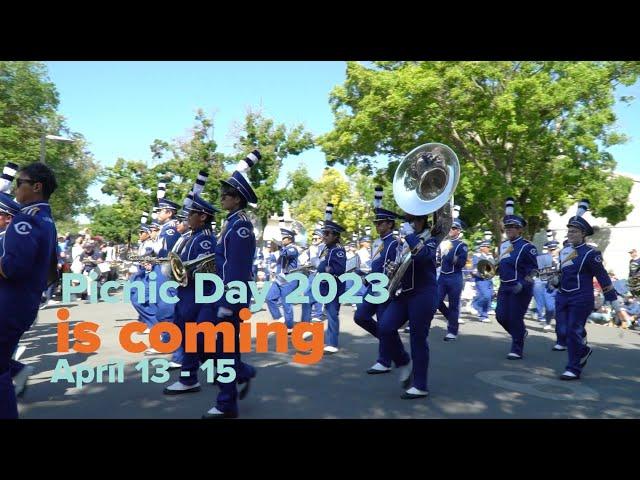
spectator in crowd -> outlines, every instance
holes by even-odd
[[[624,295],[624,303],[621,310],[620,315],[621,324],[622,328],[631,328],[636,329],[638,326],[638,320],[640,317],[640,302],[634,297],[629,293]]]

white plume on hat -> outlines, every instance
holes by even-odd
[[[488,230],[485,230],[483,235],[483,239],[487,241],[493,240],[492,239],[492,231]]]
[[[333,212],[334,206],[332,203],[328,203],[326,206],[325,213],[325,221],[332,221],[333,217]]]
[[[452,214],[452,218],[455,219],[459,218],[459,216],[461,208],[459,205],[454,205]]]
[[[192,197],[193,199],[193,195],[200,195],[204,189],[206,182],[208,178],[208,174],[206,170],[200,170],[197,177],[196,181],[193,187],[191,192],[193,193]]]
[[[512,197],[508,197],[505,202],[505,214],[508,215],[514,215],[514,206],[515,202],[513,198]]]
[[[374,200],[374,208],[380,208],[382,205],[383,192],[383,188],[381,186],[377,186],[375,187]]]
[[[0,178],[0,192],[8,193],[15,178],[16,173],[18,169],[18,165],[12,162],[8,162],[3,169],[2,175]]]
[[[576,216],[578,217],[582,217],[586,212],[589,208],[589,201],[586,199],[582,199],[578,204],[578,206]]]
[[[166,183],[162,182],[158,183],[157,195],[157,199],[160,200],[164,198],[165,198],[166,192]]]
[[[193,203],[194,195],[193,191],[191,191],[184,200],[183,205],[183,210],[188,211],[191,207]]]

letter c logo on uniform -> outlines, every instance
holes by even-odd
[[[239,236],[242,238],[248,238],[250,234],[250,230],[246,227],[242,227],[237,230],[238,237]]]
[[[22,221],[15,224],[14,228],[17,233],[21,235],[26,235],[30,234],[33,227],[30,223],[23,221]]]
[[[209,240],[205,240],[201,242],[200,243],[200,247],[205,250],[209,250],[210,249],[212,245],[210,241]]]

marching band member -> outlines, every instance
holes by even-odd
[[[168,253],[172,250],[179,237],[177,230],[176,232],[177,223],[176,214],[180,207],[178,204],[163,197],[158,200],[159,211],[158,212],[158,220],[161,226],[159,233],[159,239],[161,246],[157,256],[164,258],[167,257]],[[159,194],[164,195],[163,190],[160,189],[164,184],[159,184]]]
[[[175,305],[175,313],[174,322],[181,330],[183,339],[181,352],[182,360],[181,374],[178,381],[164,389],[164,393],[168,395],[175,395],[200,391],[200,385],[198,381],[198,369],[204,356],[203,347],[198,339],[198,352],[188,352],[184,351],[186,339],[185,330],[187,322],[199,323],[211,320],[211,307],[207,304],[196,303],[195,281],[190,277],[186,286],[178,286],[177,291],[178,301]],[[211,218],[218,210],[195,193],[193,200],[188,208],[188,221],[192,232],[189,238],[182,247],[180,257],[183,262],[196,259],[213,253],[216,246],[216,240],[213,236],[210,229]],[[213,285],[205,284],[204,295],[210,295],[213,291]]]
[[[308,278],[308,282],[309,284],[304,295],[309,298],[309,303],[301,305],[301,321],[322,321],[323,311],[323,305],[315,300],[311,293],[312,284],[317,272],[313,271]],[[316,268],[320,262],[320,258],[324,249],[326,246],[322,241],[322,229],[315,229],[312,236],[312,241],[308,251],[309,263]],[[307,318],[307,320],[302,320],[302,319]]]
[[[393,234],[397,214],[381,207],[382,187],[376,187],[376,196],[374,201],[375,221],[375,227],[382,241],[374,253],[371,262],[371,273],[384,273],[384,267],[388,261],[395,259],[398,243]],[[358,304],[354,317],[354,322],[375,337],[379,338],[379,324],[391,300],[390,299],[382,304],[373,304],[365,301],[364,297],[372,293],[372,287],[367,284],[362,303]],[[367,374],[381,374],[391,372],[392,358],[384,356],[385,352],[379,342],[378,358],[375,364],[367,370]],[[377,321],[372,319],[375,314]],[[398,336],[396,341],[401,341]]]
[[[555,298],[556,292],[554,288],[548,284],[548,280],[542,280],[536,276],[534,283],[534,288],[533,293],[536,305],[537,320],[544,325],[543,330],[548,331],[552,330],[551,322],[555,315]],[[543,246],[543,254],[551,254],[553,261],[552,266],[557,267],[557,252],[558,242],[553,239],[553,232],[547,229],[547,241]]]
[[[494,258],[491,252],[491,231],[485,231],[485,239],[479,245],[479,252],[473,255],[472,262],[473,271],[472,276],[475,282],[476,296],[473,301],[472,306],[477,312],[479,322],[488,323],[490,322],[488,315],[490,309],[493,296],[493,283],[492,279],[485,279],[479,275],[477,268],[479,260],[489,260],[493,262]]]
[[[463,222],[458,218],[460,207],[455,205],[453,215],[454,219],[449,234],[449,239],[441,243],[438,248],[441,265],[440,275],[438,279],[438,307],[447,320],[447,333],[443,340],[452,341],[457,338],[459,327],[458,323],[460,311],[460,299],[464,284],[462,270],[466,264],[468,252],[466,243],[462,242],[459,237],[464,226]],[[448,297],[448,308],[444,303],[444,297]]]
[[[343,227],[333,221],[333,204],[328,203],[325,213],[325,219],[323,231],[323,240],[326,246],[322,253],[322,258],[317,270],[318,273],[327,273],[333,275],[336,280],[337,286],[337,292],[334,298],[329,302],[325,304],[325,310],[328,321],[326,344],[324,351],[331,354],[338,352],[339,322],[339,313],[340,309],[339,296],[343,294],[345,290],[345,285],[337,278],[346,271],[346,253],[344,248],[340,244],[340,234],[346,230]],[[327,295],[329,291],[329,286],[324,280],[319,285],[320,295]]]
[[[436,251],[441,233],[438,225],[432,229],[430,238],[423,240],[419,237],[428,227],[427,215],[416,216],[405,215],[411,222],[413,232],[406,235],[404,241],[411,250],[412,262],[401,279],[401,293],[391,300],[378,327],[382,357],[391,359],[400,369],[400,378],[403,388],[409,388],[401,395],[401,399],[415,399],[429,396],[427,379],[429,360],[429,350],[427,339],[429,328],[437,307]],[[410,330],[411,359],[407,353],[399,337],[398,330],[408,319]],[[403,251],[405,245],[398,243],[398,255]]]
[[[524,317],[533,294],[532,272],[537,269],[537,252],[535,246],[522,237],[523,230],[527,223],[523,218],[514,214],[514,199],[510,197],[506,199],[503,221],[507,239],[500,247],[499,267],[500,281],[496,311],[496,319],[512,338],[512,344],[507,359],[512,360],[518,360],[523,358],[524,341],[527,334],[524,322]]]
[[[4,237],[13,217],[19,214],[21,208],[19,204],[13,200],[11,196],[7,193],[0,191],[0,259],[4,254]],[[15,397],[20,396],[24,390],[28,377],[35,372],[34,368],[17,361],[17,352],[15,357],[10,360],[10,364],[11,376],[13,380],[15,388]]]
[[[15,191],[16,202],[21,206],[20,212],[14,217],[4,236],[4,252],[0,260],[0,352],[0,418],[18,418],[15,390],[12,380],[12,363],[11,358],[23,333],[28,330],[36,319],[42,293],[57,276],[57,257],[56,253],[57,235],[48,200],[58,186],[52,169],[41,163],[32,163],[19,170],[16,181],[17,187]]]
[[[223,209],[229,212],[226,219],[226,223],[221,232],[215,251],[216,270],[225,285],[232,281],[248,282],[252,280],[252,266],[256,243],[253,225],[243,210],[249,203],[256,204],[258,199],[245,173],[261,158],[259,151],[255,150],[240,162],[230,178],[222,182],[220,199]],[[220,391],[215,405],[204,414],[202,418],[234,418],[238,416],[238,396],[241,400],[248,392],[250,381],[257,374],[254,367],[241,361],[239,349],[239,310],[249,307],[249,303],[229,304],[224,295],[215,306],[217,313],[214,320],[216,324],[222,322],[231,322],[235,328],[235,352],[223,352],[222,335],[218,335],[215,355],[216,359],[234,359],[234,367],[236,371],[236,378],[232,383],[219,383]],[[238,395],[237,384],[246,384]]]
[[[153,265],[145,262],[137,265],[137,271],[131,275],[130,281],[141,281],[145,286],[144,302],[138,302],[138,294],[136,289],[131,289],[130,296],[130,303],[139,315],[138,321],[145,323],[147,327],[146,333],[158,322],[156,317],[157,309],[157,304],[149,302],[149,275],[153,269]],[[154,243],[150,237],[150,231],[148,225],[146,225],[147,217],[144,213],[141,218],[141,223],[139,229],[139,236],[138,257],[148,257],[154,255]],[[149,353],[152,350],[148,349]]]
[[[267,298],[267,303],[269,311],[274,321],[278,321],[281,317],[278,301],[281,303],[284,311],[284,318],[289,334],[292,332],[294,324],[293,306],[286,301],[287,296],[296,289],[298,285],[298,281],[290,281],[283,285],[274,282],[271,287],[274,293]],[[277,261],[279,268],[279,273],[287,274],[292,270],[298,268],[298,260],[299,252],[295,245],[295,232],[285,228],[280,228],[282,240],[282,246]]]
[[[594,234],[593,228],[583,217],[589,206],[588,200],[583,200],[579,203],[576,215],[569,220],[567,234],[569,245],[561,251],[559,256],[560,268],[560,276],[558,292],[556,298],[556,330],[558,338],[558,345],[566,346],[568,351],[568,363],[564,372],[560,377],[563,380],[576,380],[580,378],[583,369],[592,353],[592,349],[587,346],[587,333],[585,327],[587,318],[594,308],[593,276],[600,284],[606,301],[610,301],[615,311],[619,311],[620,305],[616,291],[603,265],[601,252],[585,244],[585,238]]]

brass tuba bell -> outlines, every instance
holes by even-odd
[[[438,234],[438,243],[448,233],[453,221],[453,195],[458,183],[460,175],[460,166],[456,153],[449,147],[440,143],[429,143],[417,147],[407,154],[398,167],[395,173],[393,183],[393,192],[394,198],[399,207],[409,215],[422,216],[433,213],[433,224]],[[389,293],[392,298],[401,292],[400,285],[402,277],[412,261],[412,253],[406,245],[394,262],[390,262],[384,267],[389,279]],[[423,243],[432,235],[428,229],[420,235]]]

